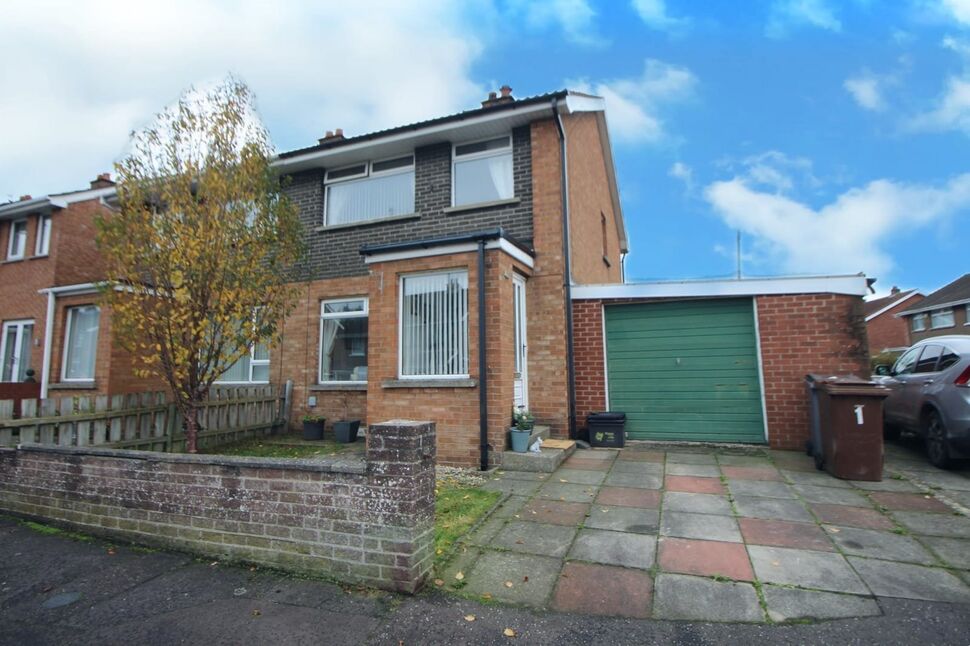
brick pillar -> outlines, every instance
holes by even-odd
[[[433,563],[435,489],[436,428],[434,423],[403,420],[392,420],[369,425],[366,437],[367,444],[366,457],[369,484],[386,492],[379,501],[381,509],[374,509],[384,516],[384,524],[370,538],[380,538],[380,551],[385,556],[393,554],[393,562],[384,564],[395,590],[411,594],[420,589],[431,571]]]

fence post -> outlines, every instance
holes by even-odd
[[[167,411],[165,437],[165,453],[171,453],[173,449],[177,424],[178,413],[176,404],[172,403],[168,406]]]
[[[292,403],[293,380],[287,380],[284,387],[283,397],[281,403],[282,410],[280,411],[279,418],[282,422],[282,425],[284,429],[288,426]],[[273,432],[275,435],[278,431],[278,424],[274,424]]]

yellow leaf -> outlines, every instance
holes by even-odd
[[[455,579],[460,581],[463,580],[464,580],[465,576],[463,573],[464,572],[459,571],[455,576]]]
[[[464,616],[464,620],[467,622],[473,622],[476,620],[476,616],[472,614],[469,614]]]
[[[444,585],[444,580],[440,579],[435,579],[434,582],[435,585],[440,587]]]
[[[511,638],[515,638],[517,634],[516,631],[511,628],[505,628],[503,632],[504,636]]]
[[[507,580],[504,584],[506,588],[512,588],[514,584],[513,583],[513,582],[509,580],[508,582]]]

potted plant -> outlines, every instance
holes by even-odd
[[[325,418],[318,415],[307,414],[302,418],[303,440],[322,440],[324,432]]]
[[[352,443],[356,441],[360,424],[360,419],[348,419],[348,412],[349,408],[348,401],[348,393],[341,393],[340,400],[342,408],[342,412],[341,419],[333,423],[334,432],[336,441],[340,443]]]
[[[529,442],[534,426],[534,417],[528,410],[520,409],[513,411],[514,426],[510,430],[511,443],[513,451],[518,452],[527,452]]]

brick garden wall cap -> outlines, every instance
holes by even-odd
[[[80,456],[92,456],[131,459],[158,462],[225,466],[229,467],[264,468],[330,473],[339,473],[365,475],[367,471],[366,459],[362,456],[353,458],[348,457],[311,459],[271,458],[216,455],[208,454],[185,454],[88,447],[65,447],[27,443],[18,445],[18,449],[25,452],[51,453]],[[400,425],[410,424],[402,421]]]

